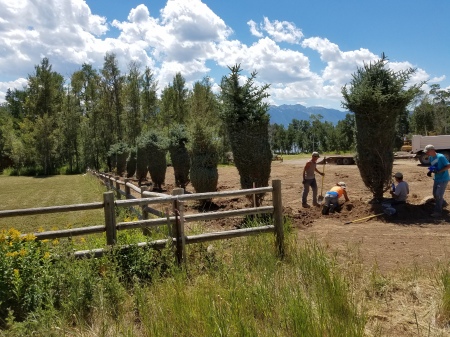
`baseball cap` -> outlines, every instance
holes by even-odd
[[[317,152],[313,152],[312,155],[314,157],[320,157],[319,153]]]
[[[429,144],[430,145],[426,145],[424,149],[424,151],[425,153],[429,151],[430,150],[435,150],[435,147],[433,145]]]
[[[338,182],[338,184],[337,185],[342,187],[342,188],[346,189],[346,185],[345,182]]]
[[[394,175],[394,177],[402,179],[403,178],[403,174],[400,172],[396,172]]]

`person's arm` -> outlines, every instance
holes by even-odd
[[[443,167],[443,168],[436,172],[437,173],[441,173],[445,171],[450,169],[450,164],[447,165]]]
[[[316,166],[315,171],[316,172],[321,175],[322,175],[323,177],[324,173],[319,171],[317,168]]]
[[[305,175],[306,171],[310,164],[310,162],[307,162],[303,170],[303,174],[302,175],[303,179],[303,183],[304,183],[306,178]]]
[[[343,195],[345,199],[346,202],[350,201],[349,200],[346,190],[344,188],[343,193]]]

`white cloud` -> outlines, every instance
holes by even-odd
[[[285,21],[279,21],[277,20],[271,21],[266,17],[264,17],[263,21],[264,22],[258,25],[252,19],[246,23],[249,25],[251,34],[259,38],[264,38],[264,31],[272,39],[276,42],[285,42],[293,44],[298,44],[303,37],[302,31],[296,27],[293,23]]]
[[[256,37],[261,38],[264,36],[262,32],[260,32],[256,23],[252,20],[251,20],[246,23],[249,25],[251,34]]]
[[[107,35],[109,25],[106,18],[93,14],[84,0],[0,0],[1,15],[0,20],[0,77],[0,103],[8,86],[22,88],[26,74],[32,73],[35,65],[40,64],[43,57],[48,57],[54,70],[68,77],[84,63],[90,63],[96,68],[102,67],[105,53],[115,53],[120,67],[125,73],[130,60],[151,68],[161,89],[173,80],[174,75],[179,71],[189,84],[209,74],[216,91],[222,75],[230,73],[227,67],[239,64],[245,72],[258,71],[257,79],[261,84],[270,83],[270,103],[304,103],[310,100],[323,100],[338,107],[341,96],[341,87],[350,80],[357,67],[379,58],[367,49],[341,51],[338,45],[322,37],[305,38],[301,30],[293,22],[270,20],[265,16],[260,24],[250,19],[247,23],[251,35],[258,39],[252,44],[244,44],[242,36],[237,37],[229,26],[206,5],[199,0],[168,0],[166,6],[154,16],[143,3],[131,9],[126,20],[120,21],[110,18],[110,26],[119,32],[117,36]],[[429,74],[419,68],[412,81],[421,81],[429,79]],[[396,62],[389,66],[400,69],[408,66],[407,62]],[[317,56],[319,62],[313,59],[316,70],[311,69],[312,58]],[[218,68],[211,69],[213,64]]]

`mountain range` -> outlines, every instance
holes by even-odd
[[[281,105],[279,106],[271,105],[269,109],[270,119],[270,123],[273,124],[283,125],[286,129],[293,119],[310,121],[311,114],[324,116],[323,117],[320,122],[330,122],[336,125],[338,121],[345,119],[346,114],[350,111],[342,111],[335,109],[331,109],[320,107],[315,106],[311,107],[306,107],[300,104],[294,105]]]

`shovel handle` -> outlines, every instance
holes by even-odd
[[[375,217],[379,216],[384,214],[385,213],[381,213],[373,215],[372,215],[362,218],[347,222],[344,223],[347,224],[348,224],[361,221]]]

